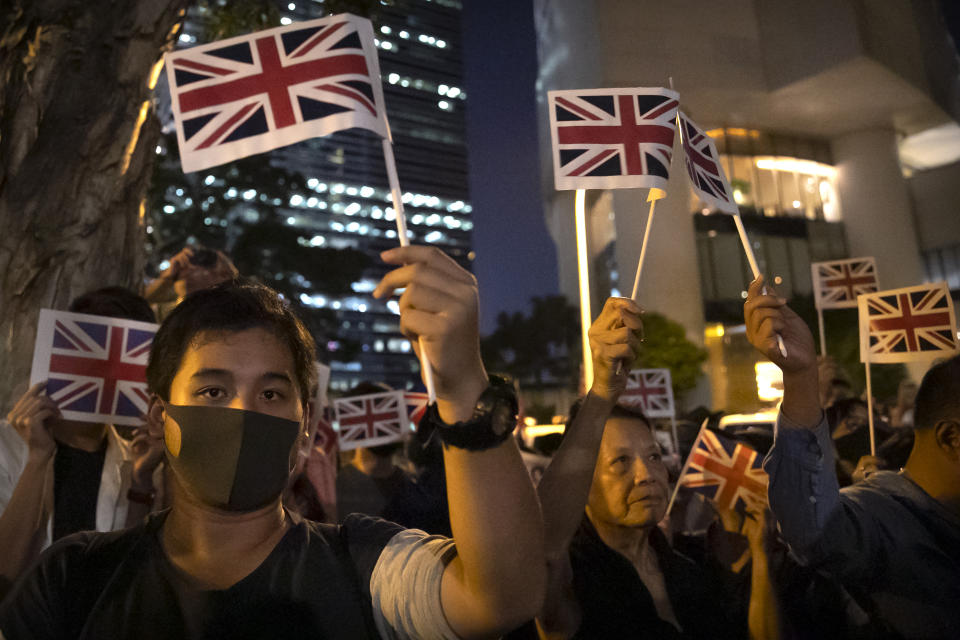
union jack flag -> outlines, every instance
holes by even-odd
[[[166,63],[183,171],[191,172],[336,131],[356,127],[369,129],[384,137],[388,136],[381,84],[371,21],[348,14],[344,14],[253,33],[167,54]]]
[[[946,282],[935,283],[860,295],[858,299],[861,361],[883,363],[902,362],[954,355],[958,349],[955,314]]]
[[[344,450],[381,445],[401,440],[410,430],[410,422],[402,390],[336,399],[333,403],[339,427],[339,448]]]
[[[416,426],[417,426],[428,408],[429,396],[427,392],[423,391],[409,391],[404,393],[404,397],[410,420]]]
[[[596,188],[600,189],[645,187],[665,191],[671,161],[678,99],[676,92],[661,88],[625,88],[621,89],[592,89],[549,92],[549,111],[553,149],[555,185],[558,190]]]
[[[675,412],[671,380],[671,375],[669,369],[636,369],[629,372],[626,388],[619,398],[620,405],[641,410],[646,417],[653,418],[673,417]]]
[[[31,373],[31,385],[46,380],[46,391],[58,406],[66,419],[136,426],[144,424],[140,416],[147,411],[149,395],[146,383],[146,366],[157,325],[138,321],[43,309],[40,314]]]
[[[713,139],[704,132],[684,113],[680,112],[681,135],[687,171],[692,185],[698,197],[710,206],[734,215],[739,212],[731,187],[720,162],[720,157]]]
[[[877,292],[878,288],[876,265],[874,257],[864,257],[845,260],[812,263],[811,268],[816,306],[821,309],[850,308],[857,308],[857,296]]]
[[[709,429],[703,429],[688,459],[687,470],[679,480],[680,486],[694,490],[711,500],[718,509],[727,510],[766,500],[768,477],[761,467],[762,459],[757,451],[743,443]]]

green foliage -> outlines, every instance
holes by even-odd
[[[570,304],[563,295],[531,298],[531,311],[529,315],[522,312],[502,313],[497,317],[497,328],[491,335],[482,339],[481,348],[485,362],[490,370],[506,372],[520,381],[522,385],[540,387],[546,385],[575,386],[578,379],[580,359],[580,333],[578,309]]]
[[[847,376],[856,395],[860,396],[866,388],[865,367],[860,361],[858,312],[856,308],[828,310],[823,311],[828,353]],[[873,396],[882,401],[896,397],[898,384],[908,376],[904,364],[872,364],[871,369],[871,380]],[[812,296],[800,296],[790,301],[790,305],[804,320],[810,328],[816,344],[819,345],[819,328],[816,310]]]
[[[644,339],[643,347],[635,365],[636,368],[668,368],[671,372],[673,390],[676,397],[681,397],[686,392],[694,388],[701,374],[701,367],[708,357],[707,351],[688,340],[682,325],[657,312],[648,312],[643,315]]]

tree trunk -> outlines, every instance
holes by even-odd
[[[160,128],[151,112],[152,73],[163,51],[171,46],[188,0],[12,0],[0,9],[0,267],[0,415],[4,416],[28,381],[39,309],[66,308],[72,298],[84,292],[110,284],[139,289],[143,259],[142,208]]]

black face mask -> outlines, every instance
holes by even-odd
[[[252,411],[220,407],[165,405],[166,415],[180,427],[180,448],[165,442],[169,464],[181,482],[206,504],[229,511],[251,511],[269,504],[283,493],[291,468],[290,455],[302,425],[298,422]]]

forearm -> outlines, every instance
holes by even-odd
[[[536,495],[514,439],[510,438],[487,451],[470,451],[446,447],[444,453],[451,526],[458,554],[444,575],[444,609],[452,626],[461,636],[494,635],[505,632],[535,615],[541,604],[546,572],[543,550],[543,524]]]
[[[766,552],[762,549],[752,549],[752,564],[751,587],[748,615],[748,627],[750,640],[774,640],[780,637],[779,630],[779,615],[776,596],[770,576],[768,558]]]
[[[613,406],[612,402],[600,398],[592,393],[588,393],[574,420],[565,433],[563,443],[553,457],[537,487],[537,491],[543,511],[545,552],[549,561],[567,553],[569,544],[581,521],[588,496],[605,423]]]
[[[784,395],[781,410],[793,423],[808,429],[815,429],[820,421],[822,413],[819,400],[819,377],[816,367],[812,367],[796,372],[783,371]]]
[[[9,501],[0,518],[0,547],[3,551],[0,555],[0,575],[6,580],[12,582],[24,571],[35,558],[40,550],[50,514],[46,497],[48,491],[52,493],[52,473],[49,468],[52,463],[52,457],[44,459],[30,459],[24,469]]]

